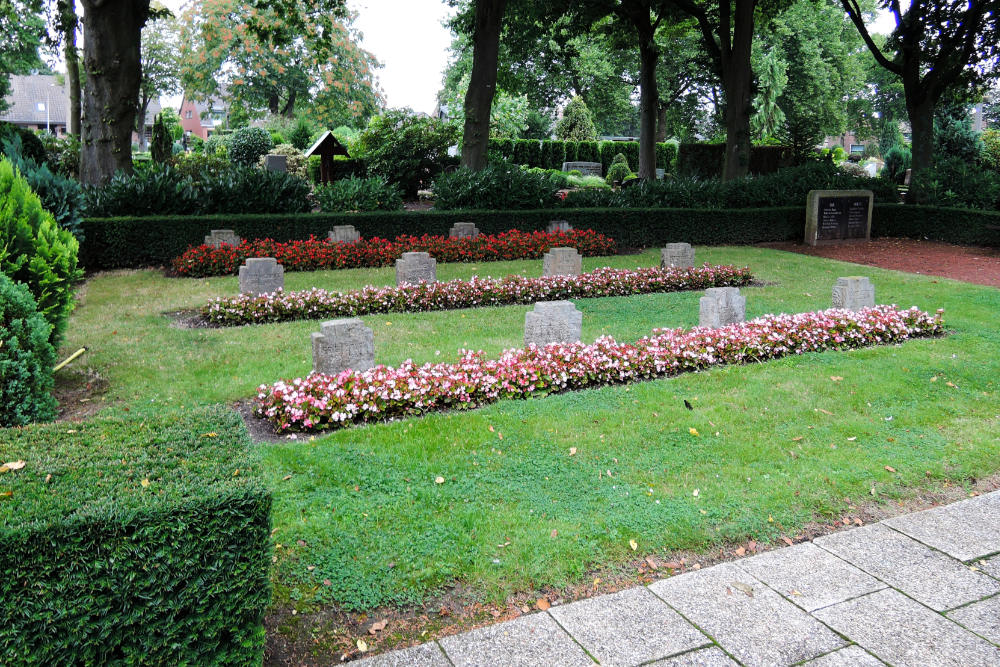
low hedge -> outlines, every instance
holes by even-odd
[[[170,415],[99,420],[0,430],[0,462],[16,463],[0,468],[0,665],[83,665],[261,665],[265,640],[263,616],[270,597],[270,499],[244,426],[236,413],[219,406]]]

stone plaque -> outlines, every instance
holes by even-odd
[[[579,275],[582,271],[582,258],[575,248],[557,247],[552,249],[543,256],[543,276],[547,276],[568,275],[572,276]]]
[[[239,283],[240,293],[258,295],[272,293],[284,287],[284,270],[282,265],[277,263],[276,258],[248,258],[245,264],[239,267]]]
[[[242,241],[240,237],[236,235],[234,231],[230,229],[212,229],[209,235],[205,236],[204,243],[217,248],[225,244],[236,246],[240,245]]]
[[[590,175],[603,176],[603,167],[601,162],[594,162],[578,161],[576,162],[564,162],[562,165],[562,172],[568,172],[574,170],[580,171],[583,176]]]
[[[537,302],[533,311],[528,311],[525,316],[524,339],[525,348],[533,343],[539,347],[554,342],[576,342],[580,340],[582,327],[582,313],[576,309],[575,305],[569,301]]]
[[[312,332],[313,372],[335,375],[347,369],[358,371],[368,370],[374,366],[374,339],[372,330],[364,325],[363,321],[358,318],[351,318],[322,322],[320,332]]]
[[[809,192],[807,199],[807,216],[804,241],[811,246],[849,241],[864,241],[870,239],[871,222],[873,203],[873,192],[868,190],[814,190]]]
[[[422,281],[429,282],[436,282],[436,260],[425,252],[405,252],[396,262],[396,285],[405,283],[416,284]]]
[[[353,225],[336,225],[333,230],[328,233],[328,240],[332,242],[354,243],[360,240],[360,234]]]
[[[692,268],[694,265],[694,250],[690,244],[686,243],[670,243],[661,249],[661,268]]]
[[[838,277],[832,291],[832,307],[856,311],[866,307],[871,307],[875,305],[874,287],[868,277],[860,276]]]
[[[740,294],[738,287],[721,287],[719,288],[707,288],[705,296],[700,299],[699,325],[716,328],[744,321],[746,298]]]
[[[456,222],[450,230],[449,235],[452,238],[476,238],[480,233],[475,224],[471,222]]]
[[[564,220],[552,220],[548,225],[546,230],[548,233],[567,232],[571,231],[573,228],[569,222]]]
[[[264,165],[266,170],[277,172],[287,172],[287,156],[283,155],[268,154],[265,157]]]

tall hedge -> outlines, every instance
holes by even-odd
[[[0,461],[24,461],[24,468],[0,474],[0,519],[0,665],[240,665],[260,667],[265,640],[263,617],[270,598],[270,497],[262,482],[259,465],[239,416],[227,408],[210,408],[172,414],[85,422],[0,430]]]
[[[489,151],[515,164],[550,169],[561,169],[563,162],[585,161],[602,163],[605,173],[614,155],[620,152],[625,154],[633,171],[638,169],[639,143],[632,141],[591,141],[525,140],[491,139],[489,143]],[[656,143],[656,167],[671,173],[675,172],[677,153],[677,145],[673,142]]]
[[[702,178],[717,178],[721,176],[725,152],[725,144],[715,143],[683,143],[678,148],[676,172],[681,175]],[[749,174],[769,174],[792,164],[791,148],[783,146],[752,146],[750,155]]]

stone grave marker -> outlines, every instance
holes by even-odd
[[[552,249],[543,256],[543,276],[552,276],[567,275],[572,276],[579,275],[582,271],[582,258],[575,248],[561,247],[552,248]]]
[[[524,339],[525,347],[533,343],[538,346],[543,346],[549,343],[558,342],[576,342],[580,340],[582,327],[582,313],[576,309],[575,305],[569,301],[561,301],[537,302],[533,311],[528,311],[525,316]]]
[[[603,176],[603,164],[599,162],[573,161],[575,162],[564,162],[562,165],[562,171],[567,172],[575,170],[580,171],[583,176],[590,175]]]
[[[745,321],[746,297],[741,295],[738,287],[721,287],[719,288],[707,288],[705,296],[700,298],[699,326],[704,326],[716,328]]]
[[[669,243],[661,249],[661,268],[666,268],[670,267],[679,268],[692,268],[694,265],[694,259],[695,255],[693,247],[688,243]]]
[[[267,257],[265,258],[248,258],[245,263],[239,267],[239,283],[240,293],[258,295],[271,293],[284,288],[284,270],[282,265],[278,263],[275,258]]]
[[[476,238],[480,233],[475,224],[471,222],[455,222],[449,232],[449,236],[452,238]]]
[[[874,287],[868,277],[860,276],[838,277],[832,291],[832,307],[856,311],[866,307],[871,307],[875,305]]]
[[[328,233],[328,240],[332,242],[354,243],[360,240],[360,234],[353,225],[335,225],[333,230]]]
[[[425,252],[405,252],[400,259],[396,260],[396,282],[397,286],[404,283],[416,284],[422,281],[431,282],[436,282],[436,260]]]
[[[807,214],[804,241],[811,246],[841,243],[847,241],[865,241],[870,239],[873,204],[873,193],[869,190],[811,190],[807,197]]]
[[[240,245],[241,241],[240,237],[236,235],[234,231],[230,229],[213,229],[204,239],[205,244],[218,248],[225,244],[236,246]]]
[[[321,324],[321,330],[311,334],[313,357],[313,372],[335,375],[347,369],[358,371],[368,370],[374,366],[374,341],[373,330],[364,325],[363,321],[357,317],[326,321]]]
[[[571,231],[573,228],[569,222],[564,220],[554,220],[549,222],[546,230],[548,233],[567,232]]]
[[[269,154],[266,156],[264,165],[266,170],[277,172],[287,172],[287,156],[283,155]]]

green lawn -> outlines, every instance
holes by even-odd
[[[795,532],[816,517],[840,516],[851,503],[902,498],[939,485],[961,483],[999,471],[1000,290],[762,249],[698,248],[698,262],[746,264],[771,287],[747,288],[747,316],[829,308],[831,287],[838,275],[870,275],[879,302],[944,310],[949,336],[851,352],[813,354],[750,366],[728,367],[664,380],[493,405],[473,412],[443,414],[263,445],[269,480],[274,489],[274,540],[281,545],[276,572],[279,596],[302,605],[331,602],[350,609],[418,602],[458,582],[473,596],[495,602],[514,592],[580,582],[588,571],[646,554],[686,549],[707,550],[723,542],[752,538],[764,541]],[[179,281],[149,271],[102,275],[89,281],[82,304],[73,315],[64,351],[90,347],[74,373],[88,367],[108,380],[108,410],[134,413],[246,398],[258,384],[307,373],[311,365],[308,332],[318,330],[318,321],[213,330],[182,330],[170,327],[164,312],[198,307],[209,297],[236,292],[236,277]],[[521,343],[525,306],[364,317],[375,332],[377,362],[452,360],[461,346],[495,352]],[[576,301],[584,316],[584,341],[605,334],[632,341],[656,327],[696,325],[698,292]],[[288,274],[286,288],[355,288],[367,283],[392,283],[392,269]],[[541,261],[438,266],[441,280],[482,274],[540,273]],[[604,265],[631,267],[656,264],[657,253],[584,260],[585,271]]]

